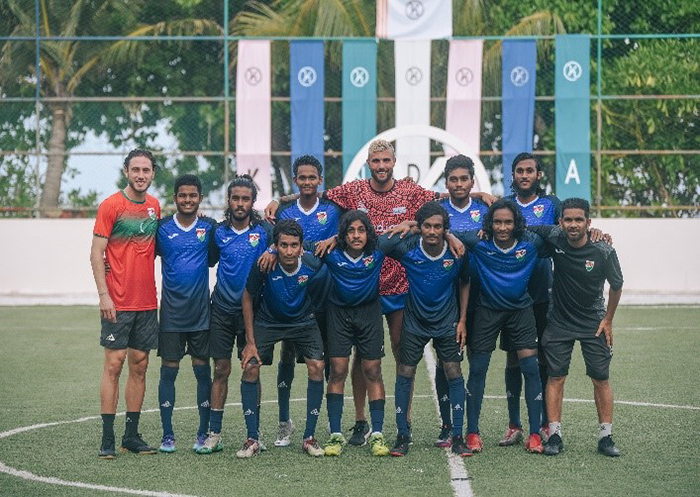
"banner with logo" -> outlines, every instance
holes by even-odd
[[[446,131],[462,139],[468,146],[471,153],[476,153],[480,152],[482,77],[483,40],[454,40],[450,42],[449,53],[447,89],[446,110]],[[445,151],[449,156],[456,153],[450,149]]]
[[[590,37],[586,35],[557,35],[555,40],[555,108],[556,164],[556,193],[560,198],[579,197],[590,201],[591,194],[590,161]]]
[[[324,129],[325,125],[324,112],[324,45],[322,41],[291,41],[290,46],[290,89],[291,111],[291,158],[292,162],[300,156],[309,154],[314,156],[324,165]],[[294,184],[294,192],[298,190]]]
[[[533,148],[536,69],[536,42],[532,40],[504,40],[502,46],[502,129],[503,175],[504,195],[510,194],[510,188],[512,181],[512,162],[516,155],[522,152],[532,152]]]
[[[411,125],[430,125],[430,98],[431,42],[427,40],[401,40],[394,43],[395,51],[395,100],[396,127]],[[397,168],[393,176],[400,178],[408,174],[412,175],[419,183],[421,177],[426,175],[431,165],[430,156],[430,140],[426,137],[416,137],[397,138],[396,144]]]
[[[270,71],[270,42],[265,40],[238,41],[238,57],[236,81],[236,168],[238,174],[251,174],[257,186],[258,192],[255,209],[263,209],[272,198],[271,161],[271,94]]]
[[[399,39],[433,39],[446,38],[452,36],[452,0],[377,0],[377,13],[376,36],[380,38]]]
[[[342,76],[342,134],[343,156],[343,175],[345,173],[355,155],[366,142],[376,135],[377,127],[377,41],[347,41],[343,43],[342,55],[343,59]]]

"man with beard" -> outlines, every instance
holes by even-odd
[[[100,204],[93,232],[90,261],[98,293],[101,322],[101,334],[100,343],[104,349],[104,366],[101,383],[102,441],[98,456],[104,459],[115,459],[114,422],[119,393],[119,380],[124,363],[127,358],[129,373],[125,390],[126,404],[126,427],[120,450],[141,454],[156,454],[156,450],[144,441],[138,431],[139,420],[145,391],[145,384],[150,350],[158,346],[157,302],[154,269],[155,240],[160,210],[158,200],[146,193],[154,178],[156,164],[153,155],[148,151],[136,149],[129,153],[124,162],[124,174],[128,183],[125,189],[112,195]],[[105,264],[112,268],[106,275]]]

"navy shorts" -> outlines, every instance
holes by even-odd
[[[158,356],[167,361],[179,361],[187,354],[196,358],[206,360],[209,356],[209,330],[189,332],[160,332],[159,337],[158,352]]]
[[[384,357],[384,334],[381,311],[381,305],[378,298],[368,303],[350,307],[343,307],[330,303],[328,307],[328,356],[333,357],[350,357],[353,345],[357,348],[357,353],[361,359],[376,360]]]
[[[254,329],[255,344],[263,365],[272,365],[274,349],[275,344],[284,340],[291,342],[294,346],[297,353],[306,359],[317,360],[323,360],[323,345],[319,329],[315,320],[296,327],[277,327],[266,325],[267,323],[255,322]]]
[[[237,355],[240,360],[246,342],[243,316],[241,312],[227,313],[220,309],[216,305],[212,305],[209,335],[209,355],[214,359],[231,359],[233,352],[234,343],[237,345]]]
[[[498,337],[500,333],[509,334],[509,340],[514,350],[537,349],[537,334],[534,315],[531,307],[513,310],[496,310],[481,306],[477,306],[472,334],[468,334],[469,348],[474,352],[491,352],[495,350]]]

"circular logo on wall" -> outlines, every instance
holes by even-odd
[[[529,80],[529,74],[526,68],[522,66],[517,66],[513,68],[510,74],[510,78],[513,85],[520,87],[526,84]]]
[[[262,80],[262,74],[259,68],[254,66],[249,68],[245,71],[244,76],[245,80],[249,85],[254,86],[258,85]]]
[[[422,71],[417,67],[413,66],[408,68],[405,74],[405,78],[409,85],[414,86],[418,85],[422,80]]]
[[[314,68],[310,66],[304,66],[299,70],[298,75],[298,80],[301,85],[305,87],[310,87],[316,82],[317,76],[316,72]]]
[[[423,3],[419,0],[412,0],[407,2],[405,8],[405,12],[407,17],[412,20],[416,20],[424,14],[425,10]]]
[[[456,72],[455,76],[457,83],[461,86],[467,86],[474,80],[474,75],[470,68],[462,67]]]
[[[577,81],[582,75],[582,67],[578,62],[574,60],[569,60],[563,67],[563,74],[566,79],[571,82]]]
[[[360,66],[353,68],[350,74],[350,80],[353,86],[360,88],[364,87],[369,81],[369,74],[366,68]]]

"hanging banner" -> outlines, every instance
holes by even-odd
[[[522,152],[533,152],[536,69],[536,42],[532,40],[504,40],[502,46],[502,143],[503,161],[502,165],[503,175],[504,195],[509,195],[512,181],[512,162],[516,155]]]
[[[324,45],[322,41],[291,41],[290,46],[290,89],[291,111],[291,162],[303,155],[313,155],[324,165]],[[298,191],[297,187],[293,184],[294,192]]]
[[[271,159],[271,95],[270,72],[270,42],[266,40],[238,41],[238,57],[236,83],[236,169],[238,174],[250,174],[255,181],[258,191],[255,209],[262,210],[272,198]]]
[[[343,156],[343,175],[345,173],[355,155],[366,142],[376,135],[377,127],[377,73],[376,69],[377,53],[377,41],[345,41],[343,45],[342,58],[343,62],[342,71],[342,134]]]
[[[579,197],[590,201],[591,194],[590,173],[590,37],[586,35],[557,35],[555,40],[555,108],[556,164],[556,192],[559,198]]]
[[[380,38],[399,39],[436,39],[452,37],[452,0],[377,0],[376,31],[376,36]]]
[[[482,78],[482,66],[483,40],[450,40],[448,70],[446,109],[446,131],[460,138],[468,145],[471,152],[477,154],[480,150]],[[453,155],[457,153],[451,149],[446,150],[446,155]]]
[[[395,52],[395,98],[396,127],[419,124],[430,126],[430,80],[431,42],[427,40],[415,41],[406,41],[402,40],[394,42]],[[418,183],[422,176],[426,175],[431,166],[430,155],[430,140],[426,137],[418,136],[401,138],[396,140],[397,167],[394,172],[394,177],[401,178],[409,173]]]

